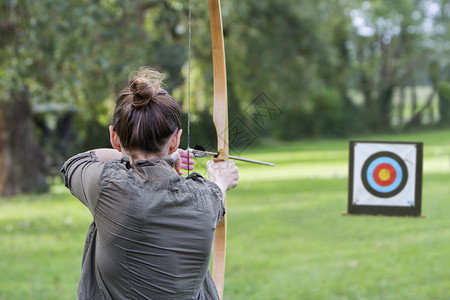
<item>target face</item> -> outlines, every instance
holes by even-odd
[[[390,152],[378,152],[369,157],[365,162],[362,168],[361,178],[364,185],[367,190],[374,195],[385,198],[394,196],[403,190],[408,178],[408,171],[406,165],[400,157],[394,153]]]
[[[421,200],[422,158],[422,143],[387,142],[350,141],[349,182],[349,213],[359,213],[378,214],[399,215],[410,214],[415,215],[420,214]]]

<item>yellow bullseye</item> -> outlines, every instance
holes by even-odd
[[[378,175],[381,180],[386,181],[390,179],[391,178],[391,174],[389,170],[384,168],[382,169],[381,169]]]

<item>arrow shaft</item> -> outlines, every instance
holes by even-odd
[[[265,165],[270,166],[276,166],[274,165],[276,164],[267,162],[251,159],[234,156],[229,155],[228,157],[231,159],[247,162],[252,163]],[[204,156],[207,155],[212,156],[216,156],[219,154],[218,153],[206,151],[196,150],[197,149],[188,148],[187,151],[192,153]]]

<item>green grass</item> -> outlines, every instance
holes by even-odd
[[[0,201],[0,251],[1,255],[0,266],[0,299],[75,299],[77,283],[80,273],[81,256],[85,234],[90,223],[90,213],[79,203],[61,186],[55,186],[50,194],[35,196],[22,196]]]
[[[367,216],[343,216],[347,206],[348,140],[321,140],[296,142],[256,148],[239,155],[276,163],[277,167],[270,167],[240,163],[240,185],[228,194],[228,233],[225,299],[353,299],[357,300],[368,299],[450,299],[450,195],[450,130],[410,134],[368,137],[359,137],[355,139],[424,141],[423,213],[427,218]],[[0,249],[2,256],[0,263],[0,299],[74,299],[78,280],[85,234],[91,220],[88,210],[81,205],[60,185],[55,185],[50,194],[38,196],[22,196],[0,201]],[[202,171],[203,161],[197,161],[197,168]]]

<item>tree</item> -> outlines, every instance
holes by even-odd
[[[57,170],[67,153],[62,152],[61,143],[39,145],[35,139],[35,131],[41,128],[39,136],[43,138],[49,130],[55,134],[61,129],[52,124],[64,124],[65,131],[59,135],[65,138],[65,143],[74,145],[92,145],[93,139],[99,147],[99,136],[104,136],[100,140],[107,142],[107,129],[98,130],[108,124],[112,98],[124,84],[124,80],[130,70],[145,65],[152,65],[169,72],[172,76],[173,87],[180,83],[179,74],[185,58],[185,48],[179,41],[180,34],[177,30],[180,16],[185,16],[176,1],[86,1],[45,0],[39,1],[3,1],[0,5],[0,71],[1,88],[0,95],[0,121],[4,135],[0,155],[0,165],[5,167],[0,175],[0,195],[5,196],[47,185],[45,179],[51,165]],[[40,113],[35,116],[40,126],[33,127],[33,107],[40,107]],[[60,108],[57,114],[51,109],[46,110],[41,108],[56,106]],[[28,151],[18,151],[18,145]],[[48,151],[46,160],[42,148]]]
[[[351,16],[355,27],[355,33],[351,40],[351,47],[355,57],[354,66],[356,73],[356,86],[363,95],[365,111],[365,117],[372,129],[377,130],[388,130],[392,128],[392,112],[394,108],[393,97],[395,89],[400,89],[400,95],[404,95],[405,88],[409,85],[412,90],[412,106],[416,108],[415,85],[426,82],[428,65],[435,59],[437,44],[441,43],[436,35],[431,24],[435,23],[439,16],[435,9],[439,8],[444,9],[444,5],[438,1],[427,1],[419,0],[411,1],[407,0],[391,2],[381,1],[361,1],[361,6],[352,10]],[[403,112],[405,97],[400,103],[400,119],[403,119]],[[417,120],[420,115],[419,111],[414,111],[416,115],[406,123]]]
[[[234,1],[228,8],[229,15],[225,22],[227,54],[228,59],[229,87],[238,96],[240,109],[249,124],[252,124],[251,116],[246,115],[245,111],[258,94],[263,92],[276,104],[282,115],[271,120],[267,118],[262,136],[272,135],[277,138],[292,139],[309,136],[343,135],[346,131],[345,126],[340,126],[345,118],[345,107],[349,105],[346,87],[347,83],[348,57],[345,45],[350,24],[340,12],[343,8],[339,3],[326,1],[300,1],[283,0],[281,1]]]

